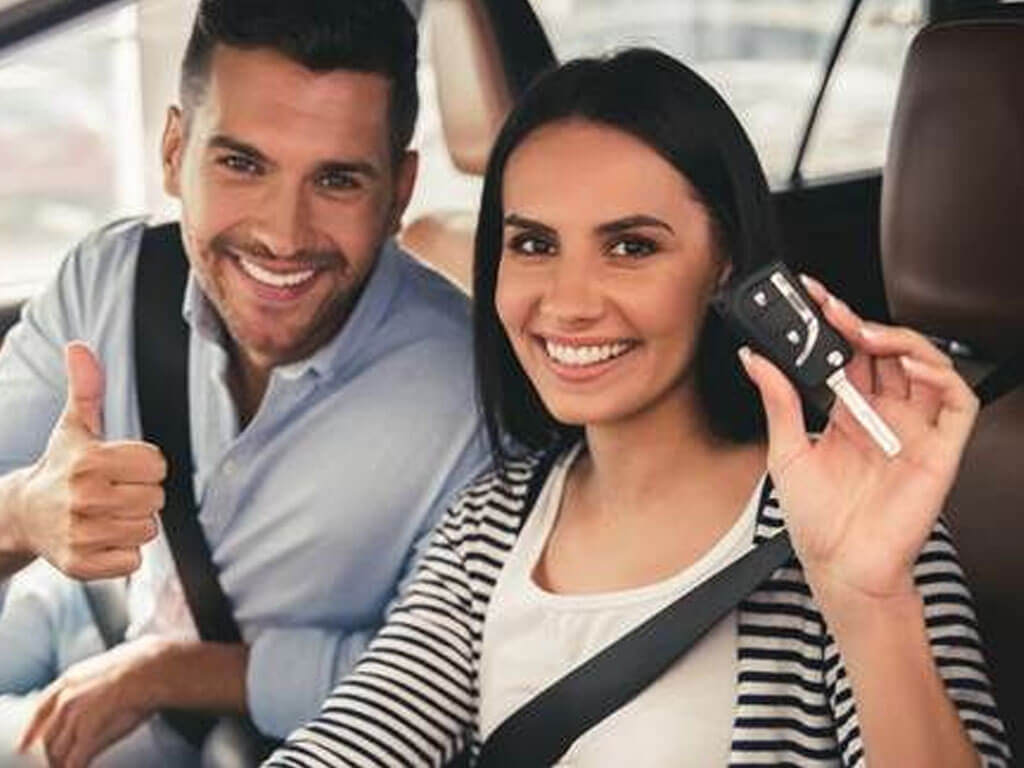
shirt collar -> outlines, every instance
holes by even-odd
[[[298,379],[310,371],[318,377],[328,377],[336,373],[349,363],[372,336],[387,314],[400,282],[402,253],[393,240],[389,239],[381,247],[374,266],[351,313],[338,333],[309,357],[277,368],[278,373],[287,379]],[[224,347],[224,333],[220,317],[200,286],[194,272],[190,270],[183,301],[182,316],[195,332],[205,339]]]

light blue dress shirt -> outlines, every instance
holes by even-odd
[[[245,639],[251,648],[247,682],[250,709],[256,723],[269,734],[283,735],[315,715],[337,679],[350,668],[373,634],[411,557],[457,489],[485,469],[487,458],[475,401],[468,302],[455,288],[388,242],[355,309],[338,336],[306,360],[275,369],[258,413],[243,431],[227,385],[228,358],[218,317],[191,277],[183,312],[190,325],[189,379],[196,493],[201,507],[200,520]],[[106,373],[104,424],[108,439],[138,438],[141,434],[134,373],[132,320],[133,282],[143,221],[130,219],[93,234],[69,255],[52,285],[28,305],[0,351],[0,474],[29,464],[38,457],[63,406],[66,388],[62,348],[66,342],[83,338],[99,356]],[[0,623],[0,693],[23,693],[44,685],[68,665],[101,649],[80,588],[42,562],[12,579]],[[162,537],[143,548],[143,566],[130,581],[131,636],[166,630],[177,584],[169,551]]]

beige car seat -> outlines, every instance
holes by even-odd
[[[490,16],[479,0],[430,0],[427,19],[431,25],[431,57],[435,72],[442,127],[448,152],[455,167],[463,173],[483,176],[492,144],[513,101],[513,91],[504,67]],[[408,224],[401,234],[401,243],[408,250],[449,277],[467,292],[471,290],[473,241],[476,221],[476,210],[442,210],[419,217]]]

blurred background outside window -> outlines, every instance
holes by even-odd
[[[770,181],[777,185],[787,180],[803,129],[832,44],[849,5],[849,0],[532,0],[560,58],[597,54],[632,45],[652,45],[683,60],[715,85],[738,114],[758,150]],[[865,0],[843,49],[821,111],[803,169],[805,178],[876,168],[883,164],[887,130],[906,47],[923,18],[922,0]]]
[[[162,194],[158,147],[167,105],[175,101],[177,72],[196,0],[142,0],[115,5],[0,55],[0,300],[28,296],[50,275],[68,249],[91,230],[117,217],[148,213],[163,219],[174,215],[177,207]],[[785,182],[830,46],[847,7],[847,0],[532,0],[559,58],[600,53],[630,45],[655,45],[689,63],[720,88],[749,131],[773,184]],[[878,167],[883,163],[886,133],[906,46],[921,21],[921,0],[865,0],[840,60],[804,164],[805,179]],[[435,209],[476,208],[481,181],[456,172],[444,147],[429,56],[422,56],[420,77],[422,112],[414,143],[421,153],[420,180],[406,220]],[[423,25],[422,53],[429,52],[430,25]],[[0,12],[15,2],[0,0]]]

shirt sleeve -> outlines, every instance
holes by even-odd
[[[266,765],[273,766],[343,766],[444,765],[468,745],[477,707],[474,614],[470,578],[458,543],[467,539],[461,512],[469,502],[466,496],[442,519],[408,587],[390,613],[385,624],[351,674],[332,691],[316,719],[292,733]]]
[[[371,626],[354,630],[301,626],[267,628],[252,642],[247,670],[247,703],[254,722],[266,735],[282,737],[317,715],[323,703],[339,680],[350,673],[380,627],[378,623]],[[400,597],[411,588],[417,578],[418,566],[434,543],[436,526],[461,489],[490,468],[490,457],[477,419],[466,419],[448,457],[442,460],[435,475],[437,484],[431,491],[432,502],[424,515],[415,541],[406,558],[395,594],[383,614],[388,615],[398,608]]]
[[[0,346],[0,476],[28,466],[41,455],[63,407],[65,383],[63,364],[63,346],[79,333],[81,277],[78,261],[81,245],[64,261],[55,279],[38,295],[24,305],[19,322],[10,329]],[[4,605],[9,588],[8,584],[0,583],[0,609]]]
[[[923,598],[926,627],[936,665],[967,732],[986,768],[1008,768],[1012,763],[1005,729],[998,713],[989,678],[980,634],[971,596],[950,535],[945,525],[939,521],[918,558],[914,571],[916,584]],[[834,714],[843,766],[864,768],[866,764],[852,690],[835,639],[829,636],[825,652],[826,680],[831,708]]]

